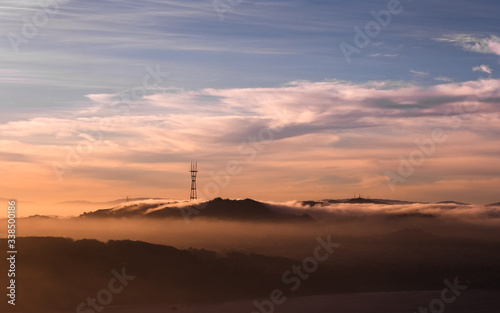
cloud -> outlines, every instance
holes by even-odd
[[[368,56],[370,57],[381,57],[394,58],[399,56],[399,54],[383,53],[373,53]]]
[[[492,74],[493,71],[492,70],[488,65],[482,65],[474,67],[473,67],[472,71],[478,71],[483,72],[488,74]]]
[[[121,136],[149,136],[149,140],[160,138],[176,138],[177,145],[186,147],[198,137],[204,140],[221,140],[239,137],[242,141],[247,135],[264,128],[283,128],[283,133],[292,136],[298,136],[342,129],[344,130],[378,126],[374,119],[383,120],[390,115],[393,125],[422,117],[439,118],[448,106],[452,106],[467,96],[476,94],[480,99],[498,97],[500,84],[498,80],[445,84],[425,88],[408,85],[400,85],[389,82],[372,82],[364,84],[358,84],[334,82],[295,82],[283,87],[273,88],[260,88],[204,89],[197,91],[179,91],[172,93],[160,93],[144,96],[126,110],[113,110],[115,95],[105,94],[93,94],[87,96],[93,105],[89,106],[82,116],[64,116],[48,118],[40,117],[0,124],[0,134],[14,138],[30,137],[36,135],[55,135],[59,137],[81,134],[98,128],[101,122],[107,121],[111,123],[107,135],[117,139]],[[480,112],[486,112],[492,107],[485,103]],[[420,108],[420,111],[404,111],[411,108]],[[211,129],[212,133],[207,133],[206,129]],[[489,69],[483,66],[482,70]],[[438,78],[443,81],[448,79]]]
[[[497,218],[496,223],[500,223],[500,208],[494,206],[490,206],[450,203],[415,203],[399,204],[345,203],[322,203],[311,206],[300,201],[289,201],[285,202],[267,202],[271,205],[276,206],[284,211],[291,212],[298,214],[306,212],[313,215],[319,214],[323,219],[329,215],[331,218],[346,217],[358,217],[370,215],[373,216],[400,216],[406,214],[414,214],[416,213],[432,215],[438,217],[452,217],[470,222],[470,218],[482,219],[485,221],[493,217]]]
[[[443,82],[448,83],[453,82],[453,79],[450,78],[445,76],[439,76],[435,78],[434,79],[434,80]]]
[[[449,42],[455,44],[459,46],[464,50],[473,52],[482,53],[495,54],[500,55],[500,37],[493,35],[489,37],[483,37],[474,35],[466,34],[456,34],[452,35],[448,35],[439,38],[435,38],[434,40],[444,42]]]
[[[428,76],[429,74],[429,72],[425,72],[413,70],[410,70],[410,74],[411,73],[418,76]]]
[[[492,52],[496,54],[500,55],[500,40],[497,39],[499,39],[497,36],[496,40],[488,42],[488,47],[490,50]]]

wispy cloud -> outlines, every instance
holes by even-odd
[[[439,77],[435,77],[434,80],[447,83],[452,82],[453,82],[453,79],[445,76],[437,76]]]
[[[418,71],[414,70],[410,70],[410,74],[411,73],[417,76],[429,76],[429,72]]]
[[[369,55],[371,57],[381,57],[394,58],[399,56],[399,54],[393,53],[374,53]]]
[[[451,35],[448,35],[434,39],[437,41],[454,43],[459,46],[463,49],[467,51],[475,52],[480,53],[487,53],[500,55],[500,37],[495,35],[491,35],[488,37],[469,34],[455,34]]]
[[[483,72],[488,74],[492,74],[493,71],[492,70],[488,65],[482,65],[474,67],[473,67],[472,71],[478,71]]]

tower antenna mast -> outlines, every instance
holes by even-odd
[[[197,199],[196,181],[197,169],[197,161],[192,161],[191,164],[191,171],[190,169],[191,177],[191,184],[190,201],[198,200]]]

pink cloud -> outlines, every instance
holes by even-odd
[[[488,44],[489,49],[494,53],[498,55],[500,55],[500,42],[496,41],[490,41]]]

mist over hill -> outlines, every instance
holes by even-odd
[[[206,218],[249,221],[267,221],[271,222],[284,221],[312,221],[312,218],[306,213],[299,215],[284,213],[273,210],[271,205],[250,199],[238,200],[216,198],[209,201],[194,204],[190,203],[173,201],[174,202],[167,202],[151,200],[145,202],[141,201],[135,201],[131,204],[127,203],[121,205],[110,209],[103,209],[93,212],[84,213],[80,217],[84,218],[125,217],[167,218]]]
[[[39,216],[19,219],[22,224],[18,231],[20,236],[58,236],[79,239],[89,238],[103,240],[139,240],[153,243],[171,245],[181,249],[192,247],[219,250],[238,248],[250,252],[287,256],[292,256],[288,247],[301,244],[317,235],[324,234],[365,237],[378,236],[407,229],[414,229],[438,236],[491,241],[500,240],[500,207],[494,206],[464,205],[455,203],[425,203],[367,199],[362,202],[345,200],[267,202],[248,199],[236,200],[216,198],[210,201],[193,202],[158,199],[135,200],[123,203],[114,207],[86,213],[74,218],[62,218]]]
[[[463,216],[489,217],[498,215],[497,204],[491,204],[482,206],[453,201],[443,201],[435,203],[405,201],[386,199],[374,199],[357,197],[349,199],[333,199],[279,202],[259,201],[251,199],[228,199],[216,198],[212,200],[195,202],[158,199],[146,199],[140,198],[121,203],[111,208],[87,212],[80,215],[81,218],[127,218],[136,217],[159,218],[175,218],[192,219],[201,218],[243,221],[258,221],[269,222],[286,221],[290,222],[301,221],[310,221],[334,217],[339,218],[355,217],[361,214],[368,216],[397,216],[402,217],[416,215],[429,217],[442,216],[448,211],[455,210],[454,214],[447,214],[456,218]]]
[[[439,203],[426,203],[357,198],[340,200],[269,202],[246,199],[237,200],[217,198],[209,201],[190,202],[160,199],[137,199],[72,218],[37,216],[19,219],[19,251],[18,271],[19,299],[30,297],[30,301],[19,301],[21,309],[53,309],[74,311],[87,297],[96,295],[113,276],[112,271],[126,270],[134,279],[125,290],[114,298],[113,305],[149,305],[155,303],[168,303],[173,305],[246,300],[252,312],[252,299],[264,299],[276,287],[287,291],[286,296],[292,298],[313,295],[347,293],[429,290],[440,290],[444,280],[457,278],[471,290],[500,290],[500,208],[496,206],[479,206],[447,201]],[[288,285],[283,282],[283,273],[312,256],[318,244],[318,238],[328,238],[339,245],[327,260],[320,263],[308,279],[301,280],[301,288],[291,293]],[[1,239],[0,248],[6,250],[6,240]],[[0,259],[0,267],[7,266],[6,259]]]

